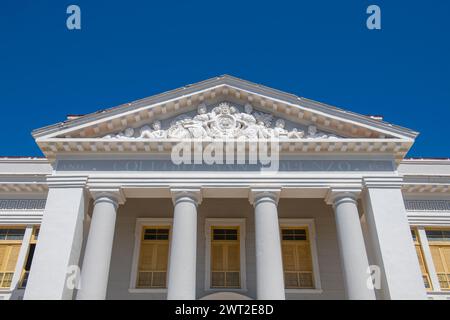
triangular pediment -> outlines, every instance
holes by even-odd
[[[226,101],[210,104],[200,103],[195,111],[186,112],[172,117],[152,120],[136,127],[128,127],[124,130],[114,131],[93,136],[92,138],[129,140],[142,139],[155,140],[162,139],[238,139],[242,138],[251,139],[264,139],[276,138],[284,140],[297,139],[338,139],[343,137],[329,131],[318,130],[315,125],[308,125],[279,117],[267,112],[255,110],[250,102],[243,105]],[[79,135],[74,137],[81,138]]]
[[[369,141],[374,144],[382,145],[384,141],[397,140],[403,142],[402,146],[397,146],[397,150],[409,148],[406,144],[411,145],[418,133],[370,117],[361,115],[259,85],[229,76],[222,76],[144,99],[70,120],[34,131],[33,135],[45,154],[71,149],[69,142],[78,142],[82,143],[104,141],[133,141],[145,144],[146,140],[151,141],[169,139],[198,138],[241,138],[267,138],[276,137],[287,141],[327,140],[337,142],[344,140],[351,140],[358,144],[358,140]]]

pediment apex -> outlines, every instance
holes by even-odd
[[[51,138],[97,138],[117,134],[131,128],[136,131],[147,125],[151,128],[157,121],[170,124],[171,120],[184,115],[195,117],[199,106],[204,105],[211,111],[221,103],[227,103],[238,108],[240,113],[245,114],[245,106],[250,104],[255,111],[272,117],[276,121],[280,119],[290,125],[290,130],[305,131],[311,127],[323,135],[345,138],[360,138],[369,139],[390,138],[403,139],[413,141],[418,134],[414,131],[389,124],[385,122],[334,107],[273,89],[230,76],[224,75],[150,97],[91,114],[75,118],[58,124],[33,131],[33,135],[38,142]],[[301,139],[294,131],[291,135]],[[277,128],[273,122],[271,130]],[[294,128],[295,124],[303,129]]]

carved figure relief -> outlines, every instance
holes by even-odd
[[[181,115],[175,118],[167,129],[162,129],[162,123],[158,120],[154,121],[150,126],[148,124],[136,129],[132,128],[128,128],[121,132],[104,136],[104,138],[112,138],[131,139],[136,138],[159,139],[180,139],[193,138],[197,139],[218,138],[238,138],[256,139],[260,138],[267,139],[271,138],[286,139],[298,139],[302,138],[311,139],[318,139],[337,138],[337,136],[331,135],[318,131],[316,127],[312,125],[308,127],[307,132],[296,128],[287,131],[285,120],[278,118],[273,126],[274,118],[271,114],[258,111],[254,111],[252,106],[249,104],[244,105],[244,112],[239,112],[239,109],[227,102],[223,102],[216,106],[209,113],[205,104],[199,104],[197,111],[197,115],[190,117],[186,115]]]

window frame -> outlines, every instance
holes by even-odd
[[[426,230],[444,230],[442,229],[450,230],[450,223],[441,222],[437,223],[432,217],[426,217],[425,219],[418,221],[415,217],[413,218],[409,217],[409,211],[408,214],[409,224],[411,229],[416,229],[418,238],[419,239],[430,279],[431,279],[432,291],[428,290],[426,291],[429,296],[438,295],[443,295],[445,296],[450,295],[450,290],[442,290],[440,285],[432,256],[431,250],[428,239],[426,235]],[[411,236],[411,242],[413,245],[413,240]]]
[[[426,249],[424,243],[422,245],[423,251],[427,250],[429,252],[430,262],[433,266],[432,272],[435,279],[435,286],[433,286],[434,290],[426,292],[438,292],[446,294],[450,294],[450,288],[442,288],[438,276],[438,272],[436,271],[436,267],[434,263],[434,259],[432,257],[431,247],[433,246],[444,247],[442,246],[450,247],[450,241],[443,241],[439,240],[437,241],[433,241],[429,239],[426,233],[427,229],[429,231],[435,230],[433,231],[449,231],[450,229],[448,226],[426,226],[421,228],[417,228],[418,234],[422,229],[423,236],[421,237],[426,239]],[[450,266],[446,266],[448,270],[450,273]],[[441,258],[442,260],[442,255]]]
[[[245,242],[246,238],[246,218],[206,218],[205,221],[205,292],[247,292],[246,273],[246,246]],[[212,228],[226,227],[237,227],[239,231],[239,236],[240,274],[240,288],[215,288],[211,287],[211,254]]]
[[[137,279],[138,275],[139,261],[141,246],[145,228],[159,227],[164,226],[169,226],[169,250],[168,255],[169,259],[168,263],[167,274],[169,270],[170,258],[173,224],[173,218],[136,218],[135,237],[133,253],[131,273],[130,277],[129,292],[132,293],[167,293],[167,288],[141,288],[137,287]]]
[[[27,257],[31,239],[34,228],[38,228],[41,226],[38,224],[12,224],[0,223],[0,229],[24,229],[24,234],[22,240],[1,240],[8,243],[19,244],[20,242],[20,248],[10,287],[0,287],[0,293],[11,293],[15,289],[20,290],[24,290],[24,288],[20,287],[22,274],[23,269],[26,262],[26,257]]]
[[[427,258],[427,254],[424,249],[425,245],[429,248],[427,240],[424,240],[424,237],[421,230],[426,230],[422,228],[412,227],[411,228],[411,234],[412,236],[414,232],[414,236],[416,237],[415,241],[413,235],[412,238],[414,247],[415,249],[418,245],[421,252],[422,258],[426,273],[427,279],[429,284],[429,288],[424,287],[428,294],[429,291],[430,292],[434,291],[435,285],[435,281],[433,281],[431,272],[429,262]],[[419,268],[420,268],[420,264],[419,257],[417,256],[419,264]],[[421,276],[423,277],[424,275],[421,271]],[[434,264],[432,270],[434,270]]]
[[[319,264],[317,247],[317,243],[315,225],[314,219],[279,219],[279,223],[280,245],[282,241],[282,228],[305,228],[307,231],[307,237],[309,240],[312,262],[313,278],[314,288],[285,288],[285,293],[322,293],[323,291],[321,285]],[[284,277],[284,265],[283,267],[283,279]]]

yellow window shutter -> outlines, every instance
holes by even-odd
[[[149,243],[143,243],[141,247],[140,265],[139,269],[142,270],[152,270],[153,250],[154,245]]]
[[[212,247],[211,253],[212,263],[212,271],[221,271],[225,269],[224,260],[224,246],[218,243],[213,243],[211,247]]]
[[[0,272],[5,270],[7,257],[7,252],[8,246],[6,245],[0,245]]]
[[[156,252],[156,270],[161,271],[163,271],[167,269],[168,261],[168,252],[169,250],[168,243],[161,243],[157,245]]]
[[[211,287],[240,288],[240,251],[239,230],[234,228],[220,227],[214,228],[212,228],[211,251]]]
[[[137,286],[141,288],[165,288],[166,284],[169,247],[169,227],[156,227],[154,228],[144,228],[142,238],[139,260],[139,269],[137,282]]]
[[[442,259],[441,260],[440,249],[438,246],[430,246],[430,248],[434,264],[435,268],[437,273],[445,273],[445,271]]]
[[[228,245],[227,270],[228,271],[239,271],[240,267],[240,263],[239,244],[235,243],[236,244],[232,244]]]
[[[297,245],[298,266],[298,271],[312,271],[312,262],[310,250],[309,245],[309,243],[305,242],[306,243],[301,243]]]
[[[14,272],[18,258],[21,246],[22,245],[11,245],[10,247],[10,251],[7,264],[6,267],[6,271]]]
[[[295,246],[291,244],[283,243],[282,248],[283,258],[284,270],[287,271],[295,271],[296,269],[295,256],[296,255],[295,250]]]
[[[442,252],[442,256],[446,265],[447,273],[450,273],[450,246],[446,246],[441,248]]]

